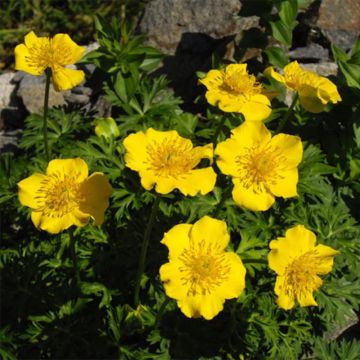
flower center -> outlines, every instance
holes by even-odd
[[[310,251],[294,259],[292,263],[288,265],[285,271],[285,292],[289,297],[296,298],[303,296],[317,288],[318,280],[317,273],[317,269],[322,261],[316,255],[316,251]]]
[[[264,145],[256,145],[250,148],[246,148],[243,154],[236,157],[236,161],[238,168],[239,180],[245,188],[253,187],[255,192],[262,190],[264,185],[275,184],[278,180],[283,178],[279,173],[282,169],[281,165],[285,159],[284,157],[276,147],[272,147],[269,143]]]
[[[73,211],[79,204],[82,201],[79,187],[80,183],[75,182],[79,174],[69,175],[65,176],[58,173],[54,173],[49,175],[42,181],[41,186],[37,192],[36,198],[38,202],[38,207],[37,211],[41,211],[46,215],[52,217],[61,217]]]
[[[300,69],[300,72],[299,70],[295,72],[288,72],[286,75],[286,81],[289,86],[293,89],[294,89],[298,91],[304,85],[309,85],[313,87],[319,86],[318,85],[320,78],[317,74],[307,70]]]
[[[188,295],[192,296],[209,294],[224,281],[228,278],[228,274],[230,270],[230,266],[225,259],[225,253],[215,245],[211,244],[206,244],[203,240],[195,247],[192,243],[189,249],[185,249],[178,259],[183,263],[179,270],[183,275],[181,279],[184,285],[188,285]]]
[[[40,41],[37,45],[28,48],[30,56],[26,57],[27,64],[31,67],[40,68],[42,71],[49,67],[54,67],[57,65],[65,65],[71,63],[71,55],[72,51],[68,46],[64,46],[60,44],[55,44],[51,38],[45,38]]]
[[[166,139],[159,143],[155,142],[147,147],[148,158],[147,162],[149,166],[148,170],[154,171],[157,176],[169,177],[170,176],[175,177],[188,172],[194,168],[199,163],[200,159],[196,152],[193,148],[191,142],[184,139]]]
[[[256,94],[261,93],[262,86],[256,80],[254,75],[245,74],[240,71],[236,71],[230,74],[225,73],[223,86],[226,91],[234,93],[235,95],[239,95],[252,96]]]

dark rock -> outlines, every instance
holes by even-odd
[[[88,95],[80,94],[78,94],[70,92],[71,93],[68,93],[64,94],[64,98],[66,101],[67,102],[73,104],[84,105],[90,102],[90,99]]]
[[[145,12],[140,24],[140,30],[148,36],[150,45],[159,48],[168,54],[174,54],[180,42],[186,51],[190,49],[198,53],[202,51],[208,51],[208,45],[207,41],[201,42],[195,41],[190,38],[184,39],[182,34],[189,33],[196,33],[205,34],[214,39],[220,39],[227,36],[236,34],[242,30],[250,28],[258,24],[258,19],[256,16],[243,18],[237,16],[241,8],[241,3],[237,0],[153,0],[146,5]]]
[[[93,111],[96,117],[110,117],[111,115],[112,106],[110,102],[108,102],[104,96],[99,96],[96,101],[92,108],[88,110],[90,110]]]
[[[319,18],[317,22],[317,25],[321,30],[326,38],[333,43],[346,51],[351,49],[356,39],[360,32],[360,0],[322,0],[319,12]]]

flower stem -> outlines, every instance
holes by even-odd
[[[48,105],[49,101],[49,91],[50,87],[51,71],[47,68],[45,72],[46,74],[46,81],[44,98],[43,117],[43,135],[44,141],[45,153],[47,161],[51,160],[50,159],[50,156],[48,143],[47,124]]]
[[[159,207],[160,200],[160,196],[158,193],[151,210],[149,221],[146,227],[143,239],[140,256],[139,261],[135,290],[134,297],[134,303],[136,308],[139,303],[139,299],[140,287],[141,279],[144,271],[147,252],[148,247],[150,238],[151,231],[153,227],[155,218]]]
[[[170,298],[166,297],[162,304],[161,305],[159,310],[156,316],[154,328],[156,329],[159,326],[161,318],[166,308],[166,307],[171,300]]]
[[[222,208],[225,202],[228,198],[229,195],[231,194],[232,188],[233,187],[232,184],[229,184],[225,189],[223,193],[220,201],[217,205],[215,209],[212,214],[212,215],[215,219],[218,215],[218,214]]]
[[[297,102],[298,98],[298,93],[296,92],[294,96],[291,104],[283,118],[281,120],[275,133],[276,134],[280,133],[286,124],[290,116],[293,112],[293,110]]]
[[[212,140],[213,146],[214,148],[214,150],[217,144],[217,140],[220,133],[224,125],[226,118],[227,117],[223,116],[217,127]]]
[[[76,252],[75,247],[75,238],[72,230],[70,230],[69,233],[70,239],[70,243],[69,247],[72,260],[74,273],[77,286],[79,286],[79,285],[81,281],[79,272],[78,267]]]

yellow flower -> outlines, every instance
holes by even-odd
[[[338,92],[336,85],[326,78],[322,77],[311,71],[301,68],[297,61],[293,61],[284,67],[284,77],[275,71],[271,66],[265,70],[265,74],[269,75],[278,81],[286,85],[291,90],[298,92],[300,102],[304,109],[313,113],[318,113],[323,111],[327,103],[336,103],[342,100]]]
[[[164,236],[161,242],[169,248],[169,262],[160,267],[160,279],[164,282],[165,292],[171,298],[176,299],[180,310],[188,317],[203,317],[209,321],[220,312],[226,299],[237,298],[245,288],[245,269],[240,258],[236,253],[224,251],[230,239],[225,222],[204,216],[194,224],[179,224],[170,229]]]
[[[101,224],[104,220],[104,212],[109,204],[109,198],[112,192],[112,188],[107,178],[103,173],[97,172],[88,177],[88,167],[84,160],[78,158],[73,159],[56,159],[49,162],[45,175],[36,173],[18,183],[19,193],[19,199],[22,205],[29,206],[32,210],[31,218],[36,227],[53,234],[58,233],[68,228],[72,225],[83,226],[87,223],[90,217],[94,220],[96,224]]]
[[[201,147],[193,147],[190,140],[180,137],[176,131],[157,131],[151,128],[144,133],[143,131],[129,135],[124,141],[124,145],[126,149],[125,160],[127,167],[139,173],[142,186],[147,190],[151,190],[155,184],[155,189],[157,193],[166,194],[172,191],[176,188],[185,195],[189,195],[193,196],[200,191],[202,195],[206,194],[214,188],[216,180],[216,174],[211,167],[193,169],[199,164],[202,158],[206,158],[212,161],[213,155],[212,143]]]
[[[291,228],[286,231],[285,238],[281,237],[270,242],[270,251],[268,257],[269,267],[277,273],[275,288],[275,294],[278,296],[277,303],[280,307],[286,310],[291,309],[294,305],[296,299],[299,303],[301,307],[318,305],[313,296],[313,292],[322,286],[323,282],[318,275],[323,275],[329,273],[332,269],[334,256],[339,252],[329,246],[321,245],[316,245],[316,237],[314,233],[307,229],[301,224]]]
[[[215,150],[215,154],[218,155],[217,164],[223,174],[232,176],[234,187],[232,194],[235,202],[239,205],[255,211],[264,211],[270,208],[274,202],[276,196],[280,196],[286,198],[293,197],[297,195],[298,172],[297,167],[302,158],[303,149],[300,137],[283,134],[278,134],[272,138],[269,130],[261,122],[245,122],[233,130],[231,138],[219,143]]]
[[[84,72],[80,70],[68,69],[64,66],[76,63],[83,55],[85,49],[77,44],[66,34],[57,34],[53,37],[37,37],[33,31],[32,31],[25,36],[24,43],[16,46],[15,51],[15,69],[24,71],[33,75],[42,75],[46,68],[51,68],[54,89],[58,91],[71,89],[82,82],[84,78]]]
[[[230,64],[223,70],[210,70],[207,74],[200,82],[207,87],[206,98],[211,105],[218,106],[223,112],[238,112],[243,114],[245,120],[256,121],[261,121],[267,118],[271,112],[271,105],[268,97],[263,94],[263,90],[261,84],[256,81],[256,77],[247,73],[247,64]]]

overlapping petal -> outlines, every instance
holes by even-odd
[[[163,282],[166,294],[177,301],[178,306],[187,317],[202,317],[209,320],[216,316],[223,308],[225,300],[238,297],[245,288],[245,275],[246,271],[238,254],[224,251],[229,241],[226,224],[222,221],[205,216],[199,220],[194,225],[184,224],[176,225],[166,233],[162,241],[169,249],[169,262],[160,267],[160,278]]]
[[[289,135],[279,134],[271,138],[271,132],[260,122],[244,122],[242,125],[232,131],[232,136],[228,139],[218,144],[215,150],[215,154],[219,156],[216,161],[218,166],[223,173],[232,177],[234,188],[232,193],[234,201],[239,205],[254,211],[264,211],[270,208],[274,202],[276,196],[280,196],[286,198],[297,196],[298,171],[297,167],[302,159],[303,149],[300,137]]]
[[[270,242],[270,251],[268,255],[268,260],[269,266],[277,275],[274,291],[278,297],[277,302],[280,307],[286,310],[290,309],[294,306],[296,300],[302,306],[316,306],[317,303],[313,295],[314,291],[320,288],[323,282],[319,275],[327,274],[332,270],[334,257],[337,253],[336,249],[323,245],[316,245],[316,235],[302,225],[298,225],[286,231],[285,237],[280,237]]]
[[[213,152],[212,144],[199,147],[194,147],[189,139],[182,138],[176,131],[157,131],[150,128],[145,132],[140,132],[132,134],[125,138],[123,143],[126,150],[125,159],[126,166],[133,170],[138,172],[141,179],[141,184],[146,190],[150,190],[155,186],[155,191],[162,194],[166,194],[177,189],[183,194],[193,196],[200,192],[203,196],[214,189],[216,178],[216,174],[210,166],[203,168],[196,168],[202,159],[209,159],[212,164]]]
[[[56,159],[49,162],[45,175],[36,173],[18,183],[20,204],[30,207],[32,211],[31,217],[35,227],[46,231],[50,233],[58,233],[68,228],[73,225],[78,226],[84,226],[88,221],[90,217],[94,219],[96,224],[101,224],[104,219],[104,213],[109,204],[108,200],[112,192],[112,189],[105,175],[101,173],[95,173],[88,177],[88,168],[86,162],[79,158],[73,159]]]

